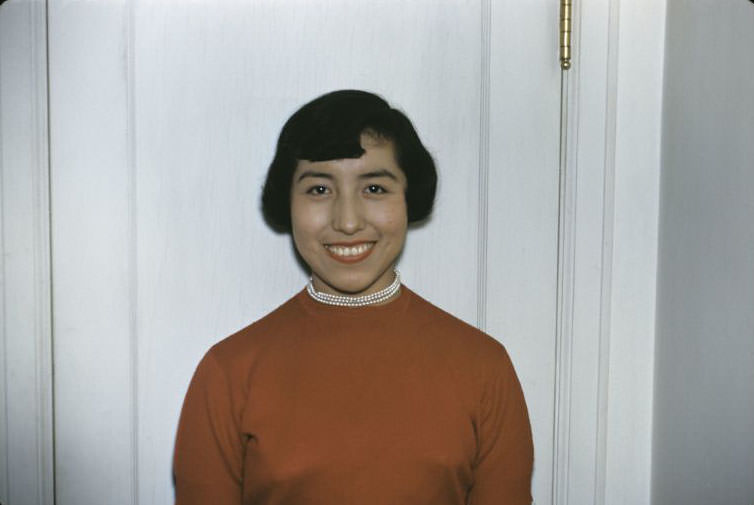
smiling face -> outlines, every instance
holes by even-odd
[[[293,239],[299,253],[311,269],[314,288],[320,291],[336,294],[359,295],[370,294],[388,286],[393,280],[393,267],[404,245],[407,227],[407,214],[405,198],[406,178],[396,161],[392,142],[367,135],[361,135],[361,144],[365,152],[361,157],[314,162],[303,160],[299,161],[293,176],[291,191],[291,214]]]

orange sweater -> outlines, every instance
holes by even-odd
[[[177,435],[174,464],[177,505],[207,505],[522,505],[531,503],[530,486],[533,458],[531,431],[521,388],[504,347],[494,339],[441,310],[403,286],[400,297],[385,305],[356,308],[333,307],[317,303],[303,291],[265,317],[213,346],[198,366],[185,398]]]

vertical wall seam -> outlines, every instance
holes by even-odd
[[[479,152],[478,194],[479,198],[478,210],[477,241],[478,246],[477,265],[477,327],[485,332],[487,324],[487,276],[488,230],[488,190],[489,168],[490,106],[490,84],[491,22],[491,0],[481,0],[481,72],[480,95],[480,129]]]
[[[51,289],[49,155],[48,84],[47,3],[32,2],[31,20],[33,80],[34,98],[33,102],[34,140],[33,196],[34,242],[35,356],[35,391],[38,413],[36,424],[36,447],[38,480],[37,485],[37,504],[54,503],[53,450],[52,400]]]
[[[560,143],[557,248],[557,267],[555,355],[556,359],[554,410],[555,414],[553,458],[553,503],[564,505],[568,503],[571,453],[571,434],[573,375],[573,333],[576,268],[575,262],[577,181],[578,164],[572,158],[578,144],[578,123],[576,119],[578,108],[578,84],[571,85],[570,79],[578,67],[578,60],[570,71],[562,71],[561,84],[561,136]],[[574,61],[579,57],[574,53]]]
[[[7,282],[5,277],[6,267],[5,225],[4,198],[4,176],[5,172],[2,153],[3,149],[3,133],[2,122],[0,119],[0,253],[0,281],[3,288],[0,294],[0,325],[2,329],[2,368],[3,380],[0,401],[3,408],[3,423],[4,431],[1,436],[6,444],[6,449],[9,436],[9,421],[7,405],[7,392],[8,384],[7,361],[8,352],[7,345],[7,337],[6,298]],[[3,477],[7,492],[9,493],[10,481],[9,451],[5,450],[2,456],[4,463],[4,473]],[[0,95],[0,118],[2,118],[3,104],[1,92]],[[2,65],[0,65],[0,82],[2,82]]]
[[[572,59],[573,64],[570,70],[561,72],[561,121],[559,160],[559,181],[557,267],[556,322],[555,349],[556,355],[555,396],[554,408],[555,416],[554,430],[552,504],[565,505],[569,504],[572,454],[572,411],[574,371],[573,367],[576,270],[576,240],[578,217],[576,205],[578,200],[578,169],[579,123],[581,67],[580,62],[581,2],[574,2],[573,31],[574,50]]]
[[[655,465],[654,457],[655,425],[655,410],[657,382],[657,349],[659,341],[658,336],[658,310],[660,279],[659,275],[660,263],[660,249],[662,209],[663,169],[664,165],[665,111],[667,56],[667,43],[669,19],[668,12],[670,8],[669,1],[666,1],[664,6],[663,35],[663,48],[661,58],[660,112],[661,116],[659,132],[659,144],[657,180],[657,221],[654,240],[655,246],[654,271],[654,297],[655,295],[653,324],[654,340],[652,354],[652,385],[651,389],[649,445],[650,449],[649,460],[649,483],[648,490],[649,494],[648,503],[653,503],[653,490],[655,479],[654,473]]]
[[[31,103],[32,127],[32,155],[31,180],[33,233],[32,238],[34,319],[33,324],[34,350],[34,398],[36,411],[34,445],[36,481],[36,503],[42,503],[42,495],[43,477],[42,470],[43,448],[41,442],[44,407],[41,394],[41,375],[42,371],[41,360],[42,303],[40,282],[42,282],[41,273],[40,237],[43,224],[40,209],[41,202],[38,197],[42,177],[40,164],[41,160],[38,152],[39,144],[39,111],[36,92],[38,88],[39,75],[37,70],[38,54],[36,15],[36,3],[29,3],[30,24],[28,34],[30,39],[31,59],[31,85],[33,96]]]
[[[558,191],[556,243],[556,284],[555,307],[555,363],[553,409],[554,413],[553,433],[552,484],[552,504],[567,505],[567,499],[564,492],[564,483],[567,479],[567,457],[568,449],[567,432],[568,418],[563,411],[565,397],[569,392],[564,379],[569,375],[570,370],[568,364],[564,358],[566,353],[564,348],[567,344],[562,331],[563,317],[563,249],[564,215],[563,208],[565,199],[564,194],[565,152],[567,116],[566,98],[567,94],[567,75],[566,71],[561,71],[560,98],[560,137],[558,169]]]
[[[56,440],[55,417],[56,413],[55,404],[55,370],[54,347],[55,338],[54,317],[54,278],[53,269],[54,261],[53,226],[52,155],[51,141],[52,129],[51,125],[50,46],[50,23],[49,0],[44,0],[44,9],[45,63],[46,148],[47,176],[46,193],[47,205],[47,244],[49,287],[49,347],[50,397],[49,402],[50,414],[49,418],[50,428],[50,452],[49,470],[51,474],[47,499],[49,503],[55,504],[57,495],[57,482],[55,469],[56,463]]]
[[[596,438],[594,504],[603,504],[606,496],[607,474],[607,430],[609,411],[609,373],[613,251],[614,229],[615,168],[616,156],[617,114],[618,58],[620,0],[610,0],[609,7],[606,90],[605,145],[602,232],[602,248],[600,290],[600,305],[598,367],[597,429]]]
[[[134,82],[135,72],[135,6],[133,0],[127,0],[126,5],[126,92],[126,141],[128,181],[128,242],[130,246],[128,254],[129,290],[129,332],[130,354],[130,370],[131,444],[131,504],[137,505],[139,493],[138,467],[139,463],[139,422],[138,399],[139,390],[138,377],[138,313],[137,228],[137,199],[136,176],[135,110]]]

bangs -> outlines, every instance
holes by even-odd
[[[372,117],[352,122],[323,123],[308,131],[306,135],[302,135],[298,148],[294,154],[296,159],[314,162],[351,158],[359,158],[366,152],[361,144],[361,136],[367,136],[375,140],[390,141],[395,137],[388,117]],[[387,116],[392,111],[385,111]]]

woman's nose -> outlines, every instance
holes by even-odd
[[[364,227],[363,210],[361,203],[357,198],[345,195],[339,195],[334,202],[333,213],[333,228],[345,234],[354,234]]]

